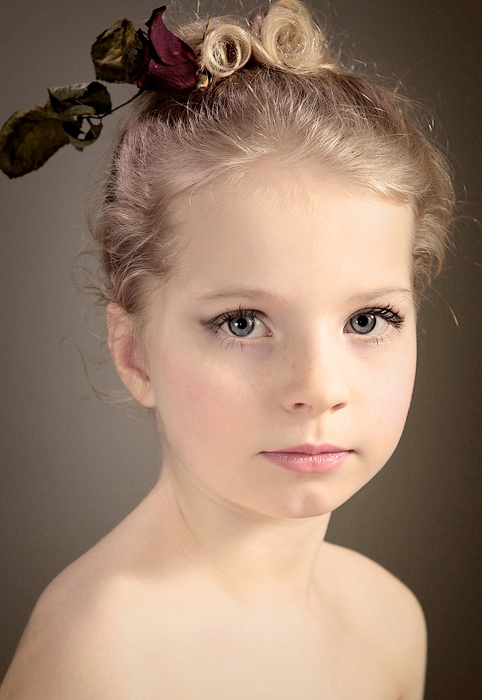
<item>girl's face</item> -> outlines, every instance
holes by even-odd
[[[263,186],[274,174],[252,174],[242,184],[215,188],[194,197],[178,215],[180,234],[189,240],[174,277],[156,294],[149,313],[146,348],[148,382],[142,403],[155,407],[164,446],[164,464],[177,488],[189,489],[223,505],[276,517],[293,518],[327,514],[347,500],[378,472],[394,451],[402,432],[411,399],[416,363],[416,312],[411,287],[412,214],[409,207],[353,189],[343,180],[318,175],[278,173],[275,185]],[[263,455],[307,443],[336,445],[350,452],[335,469],[326,473],[302,473],[284,468]]]

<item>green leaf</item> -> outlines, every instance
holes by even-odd
[[[86,116],[94,114],[103,115],[110,113],[112,109],[111,99],[108,91],[105,86],[97,82],[75,84],[63,87],[51,88],[49,90],[50,102],[53,110],[62,117],[72,115],[71,108],[76,108],[75,115],[80,116]],[[88,108],[82,111],[81,106]]]
[[[109,82],[129,82],[129,75],[135,64],[138,51],[143,51],[143,46],[132,22],[126,19],[120,19],[98,36],[92,47],[91,54],[96,73],[96,78]]]
[[[48,102],[31,108],[18,110],[9,118],[0,131],[0,169],[11,178],[19,177],[40,167],[62,146],[68,143],[69,139],[62,127],[62,123]]]

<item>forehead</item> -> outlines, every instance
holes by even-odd
[[[177,213],[177,226],[185,247],[178,261],[173,283],[188,293],[198,293],[210,289],[269,285],[275,291],[292,296],[304,289],[311,289],[314,294],[320,288],[327,297],[327,287],[342,281],[348,295],[360,292],[360,287],[380,287],[410,286],[413,230],[413,215],[410,207],[351,187],[347,181],[326,175],[307,173],[272,173],[254,172],[239,183],[226,185],[220,184],[196,193]]]

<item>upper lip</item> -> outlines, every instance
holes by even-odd
[[[350,451],[345,448],[329,443],[324,443],[320,445],[306,444],[289,447],[271,451],[272,452],[297,453],[303,453],[313,455],[323,453],[328,453],[345,452]]]

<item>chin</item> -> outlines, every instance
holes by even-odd
[[[272,517],[284,519],[297,519],[318,517],[330,514],[345,503],[368,482],[364,480],[360,482],[341,485],[327,484],[310,484],[308,488],[297,489],[293,488],[282,498],[274,500],[263,509],[266,514]]]
[[[326,496],[326,494],[307,493],[295,496],[284,502],[272,503],[266,509],[266,514],[272,517],[283,519],[298,519],[318,517],[330,514],[340,503],[333,504]]]

